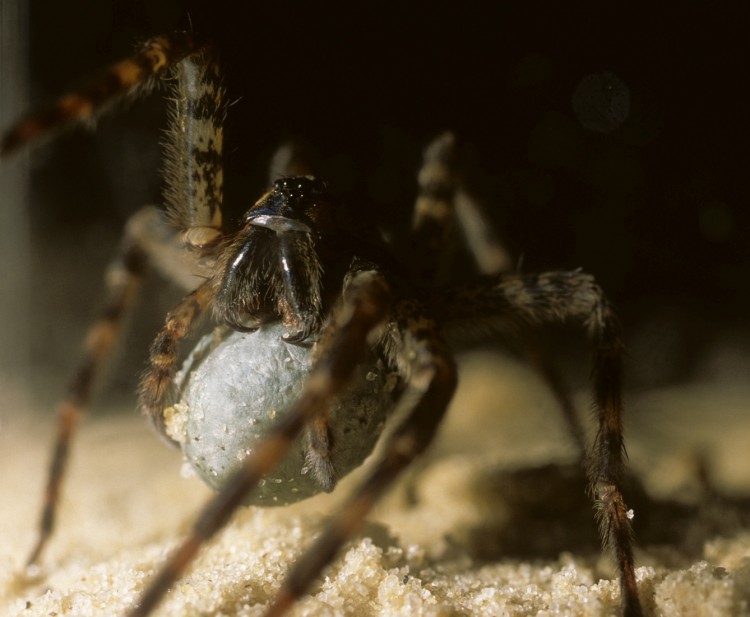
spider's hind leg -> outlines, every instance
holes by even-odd
[[[392,315],[381,343],[390,353],[392,362],[406,378],[406,391],[401,400],[405,417],[402,423],[385,444],[382,455],[374,464],[368,476],[328,524],[319,538],[299,559],[287,577],[265,617],[276,617],[282,614],[304,594],[310,585],[333,559],[343,544],[355,535],[373,506],[396,479],[431,443],[455,390],[457,379],[456,369],[450,350],[438,333],[434,322],[426,317],[422,307],[412,301],[403,301],[395,304]]]

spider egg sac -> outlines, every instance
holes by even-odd
[[[200,340],[175,378],[179,402],[164,412],[169,435],[179,443],[188,462],[208,485],[215,489],[220,488],[299,396],[310,368],[310,349],[285,343],[281,338],[285,331],[280,324],[268,324],[249,334],[220,328]],[[396,375],[388,372],[381,362],[369,355],[367,360],[360,365],[349,388],[333,402],[329,411],[334,448],[333,460],[339,479],[361,464],[372,450],[383,428],[388,411],[392,408],[398,382]],[[307,437],[304,429],[277,468],[266,477],[245,502],[254,505],[286,505],[316,494],[322,490],[306,463],[305,448]]]

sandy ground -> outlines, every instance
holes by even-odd
[[[496,354],[476,353],[463,358],[461,388],[435,447],[426,460],[394,489],[292,615],[616,615],[620,596],[611,559],[600,554],[590,506],[555,404],[529,369]],[[118,615],[134,602],[155,569],[175,545],[210,492],[195,477],[185,478],[180,454],[163,446],[135,413],[88,420],[75,449],[56,534],[37,571],[25,571],[22,565],[33,539],[52,424],[36,414],[4,414],[0,439],[0,616]],[[749,412],[750,382],[712,378],[677,387],[651,389],[628,396],[628,445],[635,477],[628,493],[639,541],[637,551],[640,592],[647,615],[691,616],[750,615],[750,501]],[[155,613],[164,616],[245,616],[261,614],[290,564],[312,540],[326,518],[356,480],[356,471],[333,494],[316,497],[296,506],[274,509],[244,508],[204,552]],[[708,489],[699,480],[697,460],[703,460],[712,477]],[[22,404],[6,386],[3,406]]]

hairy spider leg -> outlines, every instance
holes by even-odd
[[[343,544],[357,532],[373,506],[394,481],[430,444],[453,396],[457,382],[457,372],[450,350],[439,334],[435,322],[427,318],[421,305],[408,299],[395,304],[380,344],[385,348],[393,363],[405,377],[407,388],[396,414],[405,418],[385,445],[383,454],[367,477],[344,505],[329,522],[320,536],[296,562],[266,613],[266,617],[277,617],[287,611],[307,590],[318,577],[325,566],[333,560]]]
[[[174,376],[178,360],[179,344],[196,326],[200,317],[204,315],[212,300],[213,292],[211,281],[208,280],[187,295],[182,300],[167,316],[164,327],[160,330],[151,346],[147,368],[141,380],[139,392],[139,405],[142,412],[162,436],[168,439],[163,412],[172,393]]]
[[[412,264],[412,275],[416,283],[429,287],[446,282],[449,266],[456,248],[454,199],[458,181],[455,165],[455,136],[447,131],[434,139],[424,150],[422,164],[417,176],[418,186],[418,194],[413,207],[411,241],[409,258]]]
[[[309,155],[306,148],[300,143],[292,139],[281,144],[276,150],[272,156],[269,165],[269,172],[268,174],[269,186],[273,186],[274,182],[279,179],[297,176],[310,176],[314,174]]]
[[[164,175],[167,186],[165,195],[168,215],[178,229],[182,230],[186,247],[202,253],[211,253],[222,237],[223,175],[223,128],[226,115],[225,91],[218,62],[214,53],[208,49],[184,59],[175,66],[175,75],[165,149]]]
[[[496,274],[504,272],[510,272],[514,266],[510,254],[499,238],[494,229],[491,221],[484,206],[460,184],[456,191],[453,202],[457,222],[465,242],[471,253],[479,271],[484,274]]]
[[[480,272],[484,274],[497,274],[508,271],[513,267],[510,255],[496,234],[485,210],[481,203],[467,191],[458,169],[456,136],[450,132],[444,132],[433,140],[423,152],[423,162],[417,176],[419,191],[414,208],[412,224],[413,230],[412,244],[415,262],[414,274],[419,281],[425,280],[440,284],[444,283],[455,239],[453,230],[456,225],[462,233],[463,239]]]
[[[85,340],[84,357],[69,386],[67,395],[56,407],[58,422],[47,480],[37,539],[27,561],[28,565],[36,563],[53,532],[62,484],[67,466],[71,442],[79,422],[90,406],[93,390],[105,364],[118,340],[125,316],[138,294],[146,265],[146,257],[141,248],[132,238],[125,237],[118,254],[109,266],[106,277],[108,297],[100,316],[88,329]]]
[[[163,211],[147,206],[128,219],[119,251],[108,267],[105,279],[107,298],[99,318],[89,326],[85,339],[84,358],[69,385],[67,397],[56,407],[58,422],[47,480],[37,541],[26,563],[32,564],[37,562],[54,529],[62,484],[65,476],[70,447],[78,424],[89,409],[94,389],[105,366],[122,335],[124,318],[137,299],[142,281],[151,266],[165,278],[186,289],[194,288],[208,270],[207,260],[190,259],[194,256],[185,252],[174,229],[167,222]]]
[[[170,143],[169,175],[173,183],[192,179],[193,183],[183,193],[171,190],[170,219],[179,221],[187,234],[198,228],[193,237],[207,241],[193,244],[201,250],[198,255],[184,255],[183,243],[166,223],[163,214],[151,208],[144,208],[129,219],[120,252],[111,265],[107,275],[108,299],[101,317],[89,329],[86,339],[86,355],[71,384],[66,399],[57,406],[58,424],[37,541],[28,559],[29,565],[36,562],[52,534],[70,447],[76,426],[89,407],[94,386],[106,362],[119,339],[124,315],[135,299],[148,263],[152,262],[165,277],[183,286],[195,287],[195,276],[207,271],[212,262],[209,247],[213,247],[217,240],[206,233],[207,224],[221,225],[221,124],[223,120],[223,92],[215,62],[207,53],[202,53],[196,61],[186,58],[179,63],[177,86],[177,110],[171,116],[173,138]],[[99,86],[62,98],[56,105],[57,112],[33,116],[16,125],[20,135],[35,136],[21,128],[35,125],[35,118],[58,118],[64,122],[79,120],[84,116],[64,116],[65,101],[92,99],[87,109],[89,114],[107,99],[127,91],[197,49],[193,38],[180,34],[150,39],[138,54],[109,68]],[[168,388],[160,379],[160,371],[174,371],[174,357],[171,364],[152,352],[151,380],[142,388],[145,411],[163,434],[162,405],[156,414],[147,404],[155,398],[161,404]],[[193,322],[188,316],[192,303],[185,301],[178,315],[172,315],[170,335],[174,335],[176,323]],[[186,133],[215,136],[207,139],[194,136],[197,145],[191,145],[191,136],[175,137],[178,125]],[[165,336],[162,345],[167,350],[175,337]],[[202,122],[208,122],[211,126],[201,132]],[[186,200],[186,206],[177,206],[180,199]],[[210,227],[212,234],[220,233],[215,227]],[[208,85],[195,84],[196,80],[205,81]],[[201,296],[199,292],[187,297]]]
[[[56,130],[73,124],[92,121],[108,104],[126,95],[134,95],[147,89],[152,77],[159,76],[186,57],[200,51],[206,47],[206,43],[191,34],[183,32],[176,32],[155,37],[144,42],[135,54],[112,65],[96,78],[92,79],[78,89],[60,97],[48,107],[26,116],[10,127],[0,140],[0,157],[8,155],[34,140],[50,134]]]
[[[419,193],[414,207],[412,244],[413,254],[410,259],[415,265],[414,275],[421,284],[433,286],[443,282],[455,247],[453,230],[456,226],[460,229],[464,243],[472,256],[479,272],[484,275],[499,275],[511,271],[512,263],[510,255],[495,232],[483,205],[466,190],[458,169],[456,136],[446,131],[434,139],[424,151],[422,165],[418,175]],[[514,350],[518,355],[526,358],[548,387],[560,408],[571,436],[582,460],[587,447],[585,434],[568,388],[551,359],[531,329],[520,331]]]
[[[138,604],[130,613],[130,617],[143,617],[149,614],[192,560],[201,546],[227,523],[230,517],[263,477],[277,465],[299,433],[322,410],[327,408],[332,398],[346,387],[367,347],[369,339],[387,317],[392,299],[389,288],[382,274],[372,270],[355,273],[343,290],[342,299],[324,329],[316,351],[318,355],[299,399],[277,425],[244,462],[241,468],[206,506],[197,519],[189,536],[173,554],[147,587]]]
[[[509,321],[536,324],[574,319],[582,323],[589,333],[594,353],[592,376],[594,405],[598,418],[598,429],[595,441],[588,455],[589,489],[595,501],[603,544],[613,551],[620,573],[622,603],[626,617],[639,617],[642,612],[637,592],[632,545],[632,533],[628,511],[622,491],[626,457],[623,438],[621,390],[623,346],[619,322],[603,292],[590,275],[578,271],[568,272],[553,272],[530,276],[506,275],[478,284],[445,290],[433,308],[446,328],[483,327],[488,334],[506,330]]]

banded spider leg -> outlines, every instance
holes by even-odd
[[[458,147],[456,137],[447,131],[434,139],[424,151],[423,162],[418,174],[419,193],[414,206],[410,259],[414,279],[421,284],[434,288],[450,283],[449,268],[457,242],[463,241],[480,275],[493,276],[512,273],[513,264],[511,256],[493,229],[491,221],[482,204],[464,185],[458,159]],[[506,342],[517,355],[526,359],[539,375],[551,392],[562,414],[578,452],[579,460],[583,463],[587,446],[584,431],[568,388],[543,345],[532,328],[520,326],[515,333],[505,333]]]
[[[151,39],[133,56],[110,67],[101,77],[79,91],[64,96],[46,110],[23,118],[3,136],[0,152],[5,155],[27,143],[71,123],[90,121],[111,99],[138,92],[152,78],[177,71],[177,105],[170,122],[171,141],[167,151],[167,177],[170,185],[168,213],[148,206],[132,216],[127,225],[121,248],[109,267],[106,278],[108,297],[101,315],[87,331],[83,359],[69,387],[68,395],[57,407],[58,424],[47,480],[37,539],[27,561],[29,565],[37,562],[54,529],[57,510],[72,440],[81,418],[88,410],[96,383],[121,334],[123,319],[137,298],[141,281],[149,266],[184,289],[191,289],[207,276],[213,262],[212,251],[220,238],[222,189],[221,158],[222,121],[224,112],[223,93],[215,63],[204,44],[182,32]],[[183,205],[190,199],[193,207]]]

